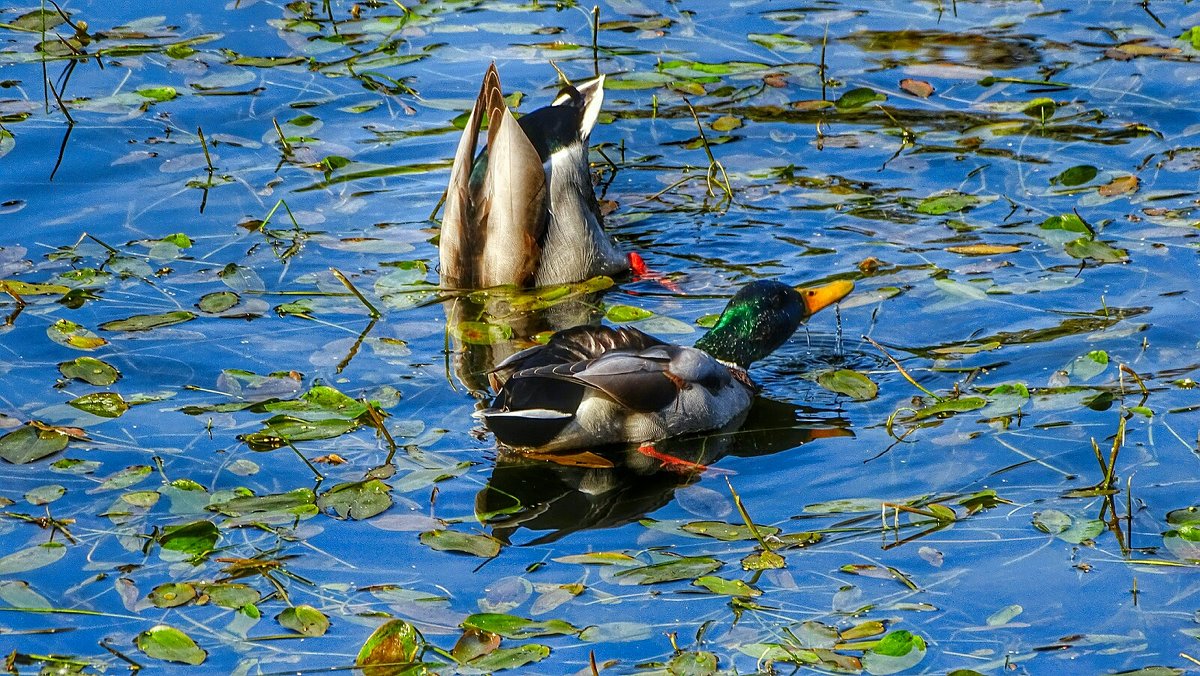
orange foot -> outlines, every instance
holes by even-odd
[[[693,472],[702,473],[709,469],[708,465],[699,464],[657,451],[653,443],[643,443],[637,448],[638,452],[649,457],[660,461],[665,469],[680,472]]]
[[[661,273],[650,270],[641,256],[635,252],[628,253],[629,264],[635,280],[643,280],[655,281],[671,292],[677,293],[681,290],[678,285]]]

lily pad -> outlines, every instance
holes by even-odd
[[[136,647],[150,657],[169,662],[176,662],[189,664],[194,666],[202,664],[207,656],[207,652],[201,648],[184,632],[166,625],[158,625],[139,634],[135,640]]]
[[[501,543],[495,539],[487,536],[468,534],[447,530],[434,530],[421,533],[419,537],[421,543],[437,551],[459,552],[486,558],[492,558],[499,554],[501,547]]]
[[[382,665],[380,673],[393,673],[394,669],[414,662],[425,644],[423,637],[412,625],[403,620],[395,619],[386,622],[374,631],[360,649],[355,660],[355,667],[370,667],[374,665]],[[364,669],[364,673],[373,674],[374,670]]]
[[[197,306],[202,312],[213,314],[222,313],[236,306],[240,301],[238,294],[231,291],[223,291],[219,292],[213,292],[205,295],[198,301]]]
[[[330,621],[326,615],[310,605],[299,605],[286,608],[275,617],[276,621],[282,626],[305,636],[314,637],[324,636],[330,625]]]
[[[885,101],[887,96],[872,89],[864,87],[849,90],[835,101],[836,108],[840,110],[851,110],[862,107],[877,101]]]
[[[119,394],[111,392],[99,392],[81,396],[67,402],[70,406],[99,417],[110,418],[116,418],[122,416],[130,407]]]
[[[925,640],[919,636],[903,630],[897,630],[887,634],[870,650],[863,655],[862,662],[865,671],[874,676],[881,676],[900,672],[911,668],[922,661],[926,652]]]
[[[921,201],[917,208],[918,213],[930,215],[940,215],[948,213],[965,211],[985,201],[981,197],[956,191],[948,191],[928,196]]]
[[[207,519],[176,526],[165,526],[156,539],[163,549],[180,552],[194,556],[201,556],[213,551],[220,536],[219,528]]]
[[[753,597],[762,595],[762,591],[753,587],[741,580],[720,578],[715,576],[702,576],[693,581],[694,586],[702,587],[716,594],[743,597]]]
[[[49,542],[19,550],[0,558],[0,575],[9,575],[38,569],[55,563],[66,555],[68,549],[63,544],[55,542]]]
[[[86,328],[74,322],[67,320],[60,319],[47,328],[47,335],[55,343],[76,349],[88,351],[96,349],[107,344],[108,341]]]
[[[711,557],[699,556],[695,557],[680,557],[659,563],[622,570],[615,573],[614,577],[620,584],[627,585],[633,584],[644,585],[656,584],[681,580],[691,580],[708,574],[718,569],[723,565],[721,561]]]
[[[71,361],[59,363],[58,367],[61,374],[65,377],[82,381],[95,386],[106,386],[114,384],[121,376],[120,372],[114,367],[98,359],[90,357],[79,357]]]
[[[182,606],[195,599],[197,595],[196,587],[189,583],[167,583],[156,586],[148,596],[148,600],[157,608],[168,608]]]
[[[832,392],[848,396],[855,400],[864,401],[875,398],[878,393],[878,386],[866,376],[853,370],[842,369],[821,373],[817,378],[817,383],[822,387]]]
[[[26,425],[4,435],[0,437],[0,457],[9,463],[18,464],[26,464],[43,458],[63,450],[69,442],[69,436],[55,429],[47,429],[31,425]]]
[[[341,519],[366,519],[386,511],[393,503],[388,485],[377,479],[339,484],[322,494],[316,504],[326,513]]]
[[[552,620],[538,621],[504,613],[479,613],[468,616],[462,623],[462,628],[472,628],[497,634],[506,638],[515,639],[554,635],[565,635],[576,634],[579,630],[569,623],[561,620]]]
[[[160,314],[142,315],[137,315],[124,319],[111,321],[100,324],[99,329],[107,331],[119,331],[132,332],[147,331],[162,327],[174,325],[190,321],[196,318],[195,314],[189,311],[180,310]]]

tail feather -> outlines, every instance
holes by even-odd
[[[545,409],[528,409],[517,411],[503,411],[495,409],[484,409],[480,414],[487,426],[501,443],[514,447],[534,447],[541,446],[549,442],[575,418],[573,414]]]
[[[478,205],[473,204],[470,178],[477,152],[478,136],[485,115],[489,113],[488,103],[502,98],[498,73],[492,63],[485,74],[480,90],[457,147],[451,170],[451,175],[446,196],[445,211],[439,238],[440,260],[440,272],[443,286],[455,288],[470,288],[478,285],[473,272],[479,267],[473,263],[483,249],[479,234],[471,225],[477,218]]]

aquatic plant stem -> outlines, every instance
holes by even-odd
[[[725,194],[725,201],[731,202],[733,198],[732,188],[727,174],[723,164],[716,159],[709,144],[702,125],[694,108],[686,96],[682,98],[695,122],[703,148],[709,161],[707,177],[708,183],[708,195],[716,197],[716,193],[711,189],[715,178],[715,170],[719,168],[723,181],[717,182]]]
[[[890,361],[894,364],[903,377],[914,386],[939,402],[944,401],[944,398],[937,395],[918,383],[890,353],[878,343],[868,336],[863,335],[862,338],[873,345],[877,349]]]
[[[766,552],[775,553],[773,549],[766,541],[758,530],[744,506],[741,497],[734,488],[728,477],[724,477],[733,498],[736,507],[739,514],[755,539],[756,539]]]
[[[318,468],[297,448],[294,445],[286,436],[276,430],[269,421],[264,424],[274,434],[298,456],[308,467],[312,471],[319,481],[324,481],[325,478]]]
[[[377,319],[382,316],[378,309],[365,297],[343,273],[336,268],[331,267],[330,271],[368,310],[372,319]]]

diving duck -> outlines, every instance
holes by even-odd
[[[851,281],[835,281],[818,287],[796,288],[774,281],[755,281],[742,288],[729,302],[712,328],[691,347],[671,345],[631,327],[581,326],[560,331],[545,344],[516,353],[498,365],[491,377],[498,392],[490,407],[477,413],[501,443],[511,448],[556,451],[608,445],[650,442],[680,435],[722,428],[746,412],[758,390],[746,371],[750,364],[765,357],[784,343],[810,315],[844,298],[854,288]]]
[[[592,186],[588,160],[589,138],[603,104],[603,76],[563,89],[551,104],[515,120],[502,95],[499,77],[494,64],[489,67],[459,143],[453,162],[439,241],[441,284],[447,288],[483,288],[507,284],[530,287],[581,281],[598,275],[619,275],[629,270],[631,259],[621,255],[601,225],[602,219]],[[479,132],[485,116],[489,120],[487,147],[476,153]]]

